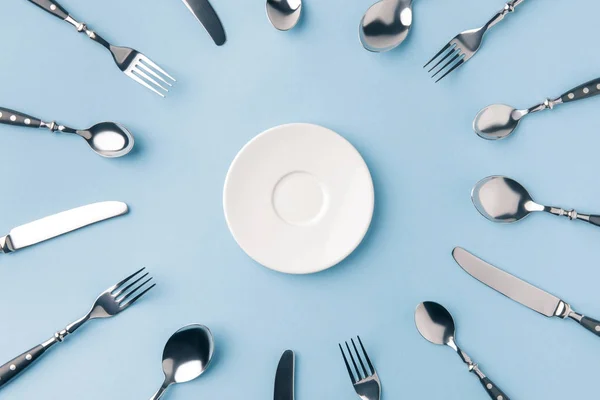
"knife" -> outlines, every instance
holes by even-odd
[[[278,365],[275,379],[274,400],[294,400],[294,386],[295,364],[295,353],[291,350],[286,350],[281,357]]]
[[[125,203],[113,201],[108,201],[91,204],[59,213],[18,227],[11,230],[9,234],[0,238],[0,253],[10,253],[78,229],[101,221],[128,213],[128,207]]]
[[[559,317],[563,319],[570,318],[576,321],[582,326],[597,336],[600,336],[600,321],[595,320],[587,317],[574,311],[569,304],[555,296],[524,281],[500,269],[495,267],[462,248],[456,247],[453,251],[453,257],[460,267],[473,277],[483,283],[502,294],[523,305],[547,317]]]
[[[182,0],[187,7],[203,25],[214,41],[219,46],[223,45],[226,41],[226,35],[222,24],[216,12],[208,0]]]

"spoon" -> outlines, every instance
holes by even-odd
[[[474,131],[481,137],[488,140],[493,140],[502,139],[511,135],[517,127],[522,118],[529,114],[548,109],[552,109],[556,106],[565,103],[595,96],[600,93],[600,77],[581,85],[565,93],[561,96],[555,99],[546,99],[544,102],[527,109],[519,110],[507,105],[501,104],[495,104],[487,107],[481,110],[474,119],[473,126]]]
[[[267,15],[270,21],[275,28],[281,31],[286,31],[292,29],[298,22],[300,18],[302,10],[302,0],[267,0],[266,5]]]
[[[362,19],[359,28],[359,35],[361,43],[366,50],[373,52],[385,52],[393,49],[402,43],[408,35],[412,25],[412,6],[413,0],[381,0],[369,8]]]
[[[473,203],[479,212],[485,217],[494,222],[509,223],[523,219],[532,212],[542,211],[550,213],[554,215],[567,217],[571,220],[577,219],[585,221],[600,227],[600,216],[581,214],[573,210],[568,211],[561,208],[541,205],[535,202],[525,188],[520,184],[514,180],[503,176],[490,176],[479,181],[474,187],[472,191],[471,196]]]
[[[456,351],[461,358],[468,366],[469,372],[476,374],[489,396],[495,400],[509,400],[509,399],[479,368],[464,351],[459,348],[455,340],[455,323],[450,313],[440,304],[433,302],[422,302],[417,308],[415,312],[415,321],[418,331],[425,339],[434,344],[441,345],[445,345]]]
[[[101,156],[109,158],[121,157],[129,153],[134,145],[134,138],[126,128],[119,124],[112,122],[102,122],[97,124],[86,130],[78,130],[57,124],[56,122],[45,122],[37,118],[9,109],[0,107],[0,123],[4,124],[36,128],[47,128],[53,132],[60,131],[58,132],[75,134],[84,138],[93,151]]]
[[[188,382],[195,379],[205,372],[211,361],[214,351],[214,340],[211,332],[207,327],[197,324],[193,324],[184,327],[174,333],[168,341],[164,348],[162,364],[165,377],[164,382],[159,390],[154,394],[150,400],[159,400],[165,393],[172,384]]]

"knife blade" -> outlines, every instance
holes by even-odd
[[[295,359],[295,353],[291,350],[286,350],[282,355],[278,365],[275,379],[274,400],[294,400],[294,391]]]
[[[569,318],[574,320],[591,332],[600,337],[600,321],[585,316],[574,311],[568,303],[549,293],[526,282],[490,264],[462,248],[456,247],[452,253],[455,260],[461,268],[474,278],[507,297],[547,317],[558,317],[564,319]]]
[[[214,41],[216,45],[221,46],[226,42],[226,35],[222,24],[216,12],[208,0],[183,0],[184,3],[196,18],[202,24]]]
[[[91,204],[66,211],[40,219],[30,223],[12,229],[8,235],[0,238],[0,253],[10,253],[84,227],[101,221],[128,213],[128,207],[124,202],[110,201]]]

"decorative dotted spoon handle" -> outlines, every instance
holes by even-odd
[[[35,361],[45,353],[46,347],[39,345],[22,354],[0,367],[0,387],[2,387],[30,366]]]
[[[561,100],[565,103],[569,102],[588,98],[600,94],[600,78],[597,78],[572,89],[561,96]]]
[[[67,11],[55,1],[45,0],[28,0],[32,3],[38,6],[53,15],[63,20],[64,20],[70,15]]]
[[[42,126],[42,122],[40,119],[9,109],[0,107],[0,123],[3,124],[39,128]]]
[[[480,381],[483,386],[490,397],[495,400],[510,400],[508,396],[505,395],[503,391],[499,388],[488,378],[486,377],[482,377],[484,378],[480,378]]]

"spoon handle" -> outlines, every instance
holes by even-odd
[[[42,126],[42,122],[40,119],[6,108],[0,107],[0,123],[3,124],[28,127],[39,128]]]
[[[166,392],[169,386],[165,381],[155,394],[149,399],[152,400],[157,400],[161,399]]]
[[[600,94],[600,78],[597,78],[574,88],[567,92],[562,95],[561,99],[563,103],[584,99]]]
[[[487,377],[484,376],[483,378],[480,378],[480,381],[486,391],[491,398],[495,400],[510,400],[508,396]]]

